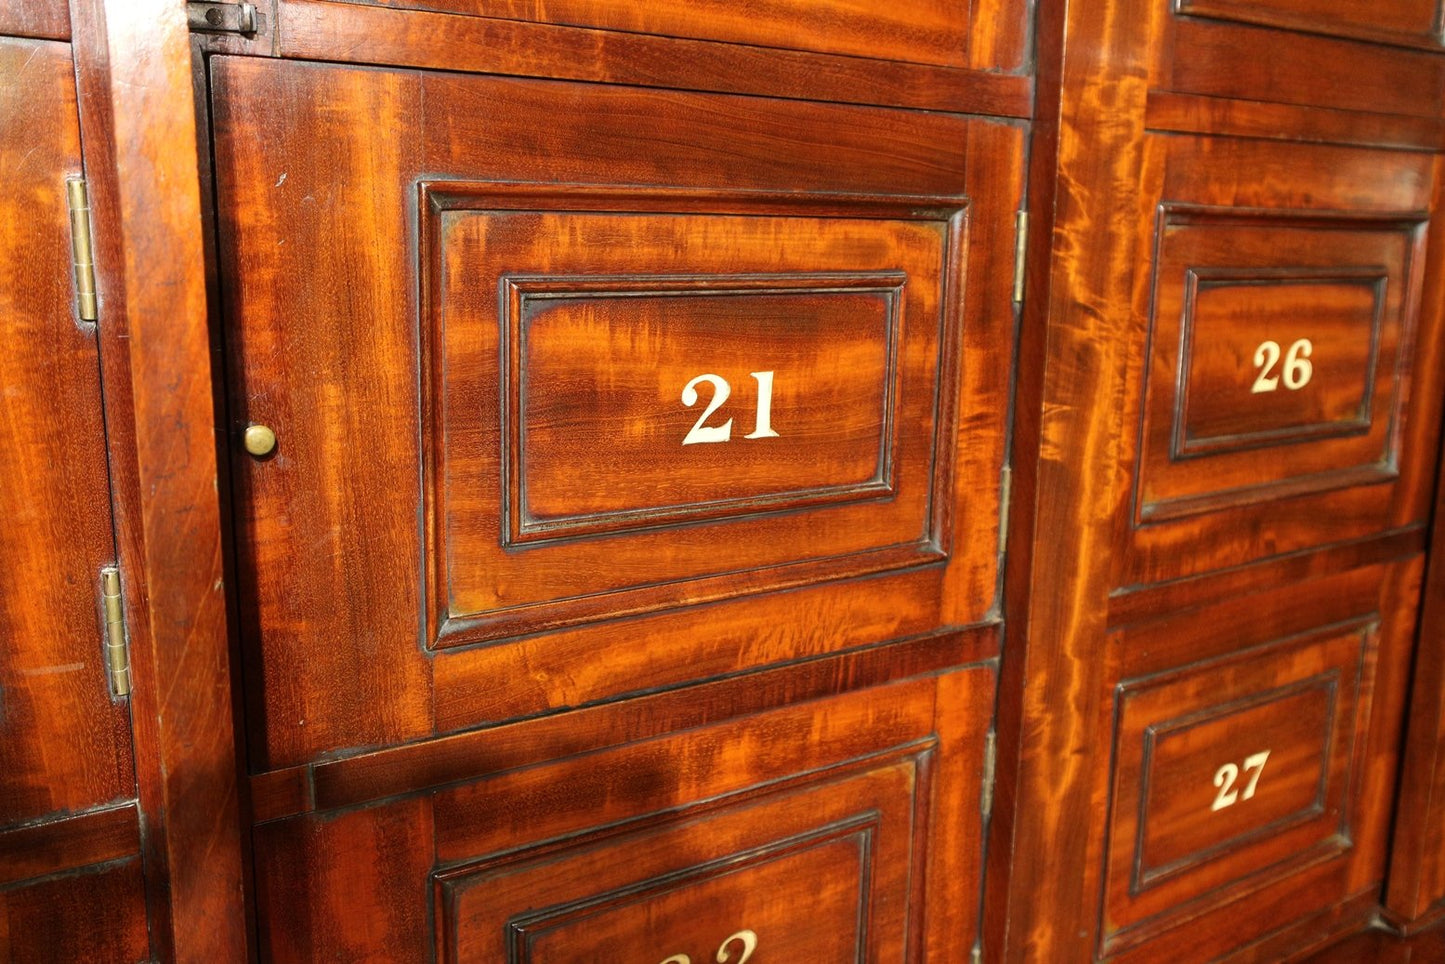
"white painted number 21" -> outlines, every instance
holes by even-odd
[[[1248,800],[1254,796],[1262,772],[1270,753],[1269,749],[1247,757],[1244,761],[1243,772],[1249,777],[1242,792],[1235,787],[1241,773],[1240,767],[1233,763],[1226,763],[1217,769],[1213,778],[1213,784],[1218,790],[1210,810],[1217,811],[1233,805],[1240,799]]]
[[[682,441],[683,445],[726,442],[731,438],[733,419],[729,418],[720,425],[710,426],[705,424],[710,416],[722,406],[731,395],[731,387],[727,380],[718,375],[709,373],[694,377],[683,387],[680,400],[687,408],[696,405],[699,400],[698,385],[704,383],[711,385],[713,392],[711,399],[694,425]],[[758,394],[755,412],[755,428],[744,438],[755,439],[780,436],[771,426],[771,409],[774,371],[749,373],[758,382]]]
[[[1311,339],[1303,338],[1294,342],[1284,354],[1283,381],[1286,388],[1293,391],[1301,389],[1309,383],[1313,374],[1313,366],[1309,359],[1313,351]],[[1257,394],[1276,391],[1281,380],[1281,374],[1273,374],[1281,356],[1281,347],[1276,341],[1266,340],[1257,347],[1253,357],[1253,363],[1259,370],[1250,392]]]

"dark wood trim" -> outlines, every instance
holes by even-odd
[[[86,812],[0,832],[0,887],[34,878],[137,855],[140,851],[138,813],[134,804],[125,804]]]
[[[1114,0],[1093,5],[1044,4],[1037,28],[1038,109],[1030,162],[1030,247],[1018,362],[1011,514],[1005,576],[1007,634],[999,699],[999,781],[988,845],[984,954],[997,961],[1069,960],[1096,943],[1102,835],[1079,830],[1098,825],[1098,802],[1104,799],[1108,749],[1093,728],[1106,695],[1105,644],[1116,466],[1109,456],[1119,444],[1132,308],[1148,64],[1147,38],[1155,35],[1163,4]]]
[[[1406,736],[1401,758],[1401,771],[1384,904],[1385,914],[1402,930],[1418,931],[1445,912],[1445,836],[1440,829],[1445,820],[1445,552],[1445,483],[1438,486],[1430,540],[1432,548],[1426,574],[1406,722]]]
[[[1166,612],[1176,612],[1201,606],[1266,585],[1281,586],[1333,573],[1410,557],[1425,550],[1426,533],[1422,525],[1412,525],[1364,539],[1278,556],[1259,562],[1166,582],[1116,591],[1109,603],[1109,625],[1112,630]]]
[[[1149,92],[1146,110],[1146,125],[1151,131],[1196,133],[1406,150],[1445,151],[1445,119],[1364,112],[1206,96],[1157,90]]]
[[[1034,83],[1028,76],[611,31],[421,11],[301,0],[281,0],[277,14],[276,54],[287,58],[500,74],[936,110],[1019,118],[1030,117]]]
[[[9,36],[68,41],[70,37],[70,23],[66,0],[0,0],[0,36]]]
[[[71,7],[84,153],[96,233],[102,371],[120,563],[132,650],[132,717],[152,951],[163,961],[239,961],[247,958],[246,912],[230,653],[222,578],[221,533],[197,159],[198,141],[192,95],[191,51],[184,5],[173,0],[73,0]]]
[[[638,740],[713,724],[721,720],[950,669],[997,657],[1000,637],[999,625],[993,624],[877,646],[565,713],[454,734],[337,760],[257,774],[250,779],[257,823],[313,812],[345,808],[479,778],[613,745],[619,732]]]

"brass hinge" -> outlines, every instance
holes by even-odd
[[[1024,288],[1027,238],[1029,217],[1026,211],[1021,210],[1016,213],[1016,240],[1012,299],[1015,304],[1023,303],[1024,295]]]
[[[252,35],[259,31],[260,25],[255,5],[251,3],[213,2],[198,2],[192,0],[186,4],[189,30],[205,33],[229,33]]]
[[[984,750],[981,799],[980,805],[982,815],[985,821],[990,818],[993,804],[997,748],[996,730],[991,729],[986,736]]]
[[[130,695],[131,686],[128,645],[124,620],[120,575],[118,567],[111,566],[101,569],[102,597],[105,625],[105,650],[107,674],[111,690],[117,698]]]
[[[970,958],[970,964],[981,964],[982,958],[982,952],[981,943],[976,942],[971,951]]]
[[[86,179],[79,177],[73,177],[66,180],[67,198],[72,236],[72,258],[76,290],[78,314],[81,320],[95,322],[98,316],[91,221]]]

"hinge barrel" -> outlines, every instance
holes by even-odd
[[[1023,303],[1024,298],[1025,266],[1029,216],[1027,212],[1021,210],[1016,213],[1016,242],[1012,299],[1015,304]]]
[[[254,4],[243,2],[199,2],[192,0],[186,4],[189,30],[202,33],[231,33],[245,35],[254,35],[259,31],[260,25]]]
[[[108,680],[116,697],[128,696],[131,691],[129,657],[124,618],[119,569],[112,566],[101,569],[102,596],[105,625],[105,652]]]
[[[81,320],[95,322],[98,316],[91,220],[87,184],[84,178],[74,177],[66,180],[67,195],[72,237],[72,257],[75,280],[78,313]]]
[[[980,809],[985,822],[990,818],[993,803],[997,750],[997,735],[996,730],[991,729],[985,739]]]
[[[1000,483],[999,528],[999,553],[1007,552],[1007,543],[1010,525],[1010,517],[1012,505],[1012,467],[1006,466],[1002,469]]]

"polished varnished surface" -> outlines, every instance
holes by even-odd
[[[103,431],[98,423],[101,399],[95,328],[76,319],[70,270],[70,233],[64,178],[81,174],[79,132],[69,45],[34,40],[0,40],[0,71],[14,80],[0,90],[0,115],[14,135],[0,153],[0,176],[8,185],[0,200],[0,316],[12,346],[0,358],[0,383],[5,386],[5,416],[0,427],[0,512],[8,522],[0,532],[0,569],[6,573],[0,612],[0,700],[0,827],[91,807],[134,795],[126,707],[112,702],[106,687],[96,606],[100,568],[114,560]]]
[[[1162,208],[1139,228],[1140,243],[1149,253],[1150,288],[1138,306],[1135,372],[1125,416],[1139,425],[1130,489],[1133,521],[1114,566],[1121,586],[1157,582],[1399,527],[1426,518],[1430,463],[1414,432],[1436,418],[1439,376],[1416,346],[1435,343],[1434,312],[1421,322],[1425,226],[1435,165],[1429,156],[1155,136],[1143,171]],[[1292,168],[1289,182],[1266,179],[1244,190],[1235,183],[1238,169],[1266,170]]]
[[[248,935],[262,960],[657,961],[1076,961],[1261,962],[1293,959],[1385,911],[1412,932],[1440,913],[1433,574],[1414,652],[1439,447],[1445,78],[1437,0],[1179,0],[721,3],[714,0],[263,0],[253,34],[187,36],[176,0],[0,3],[0,31],[76,43],[45,60],[60,92],[73,77],[95,211],[102,322],[91,338],[104,453],[137,673],[131,713],[139,797],[0,826],[0,944],[73,959],[244,960]],[[87,585],[44,603],[55,623],[94,621]],[[66,289],[64,251],[11,261]],[[11,410],[65,422],[62,391]],[[60,645],[42,618],[12,661]],[[72,782],[15,777],[40,795],[80,792]],[[1016,278],[1015,209],[1033,216]],[[27,143],[2,158],[55,161]]]
[[[252,675],[254,766],[296,765],[335,749],[388,743],[989,618],[995,592],[1004,410],[992,402],[1007,384],[1008,266],[1018,185],[1016,132],[939,115],[922,131],[898,113],[456,76],[220,60],[213,66],[233,432],[259,422],[277,432],[276,451],[259,459],[238,452],[235,475],[242,618]],[[516,187],[516,178],[651,182],[654,189]],[[378,139],[354,119],[381,114],[414,132]],[[979,145],[978,188],[965,178],[968,143]],[[723,380],[731,390],[723,410],[702,417]],[[370,191],[336,190],[338,165]],[[684,443],[695,427],[713,438],[731,420],[726,440]],[[405,238],[413,216],[424,239],[413,254]],[[658,613],[647,625],[617,623],[616,616]],[[545,114],[547,150],[528,145]],[[323,106],[334,124],[297,123]],[[736,599],[728,608],[688,609],[686,604]],[[898,573],[849,586],[840,578]],[[317,253],[330,280],[314,285]],[[492,104],[485,124],[468,120]]]
[[[969,0],[901,0],[887,5],[850,3],[845,0],[775,0],[763,6],[742,5],[726,0],[661,0],[641,5],[622,0],[348,0],[396,8],[443,11],[489,17],[595,27],[637,33],[796,48],[815,51],[956,66],[967,63]]]
[[[760,959],[782,952],[833,961],[877,960],[958,959],[972,943],[980,864],[978,796],[984,721],[995,681],[991,667],[980,666],[636,741],[332,815],[299,816],[263,825],[257,832],[259,910],[267,960],[290,961],[384,956],[400,960],[585,962],[634,946],[659,959],[678,954],[707,961],[734,936],[749,931]],[[354,927],[357,908],[366,908],[367,927]],[[924,914],[949,926],[923,928]]]

